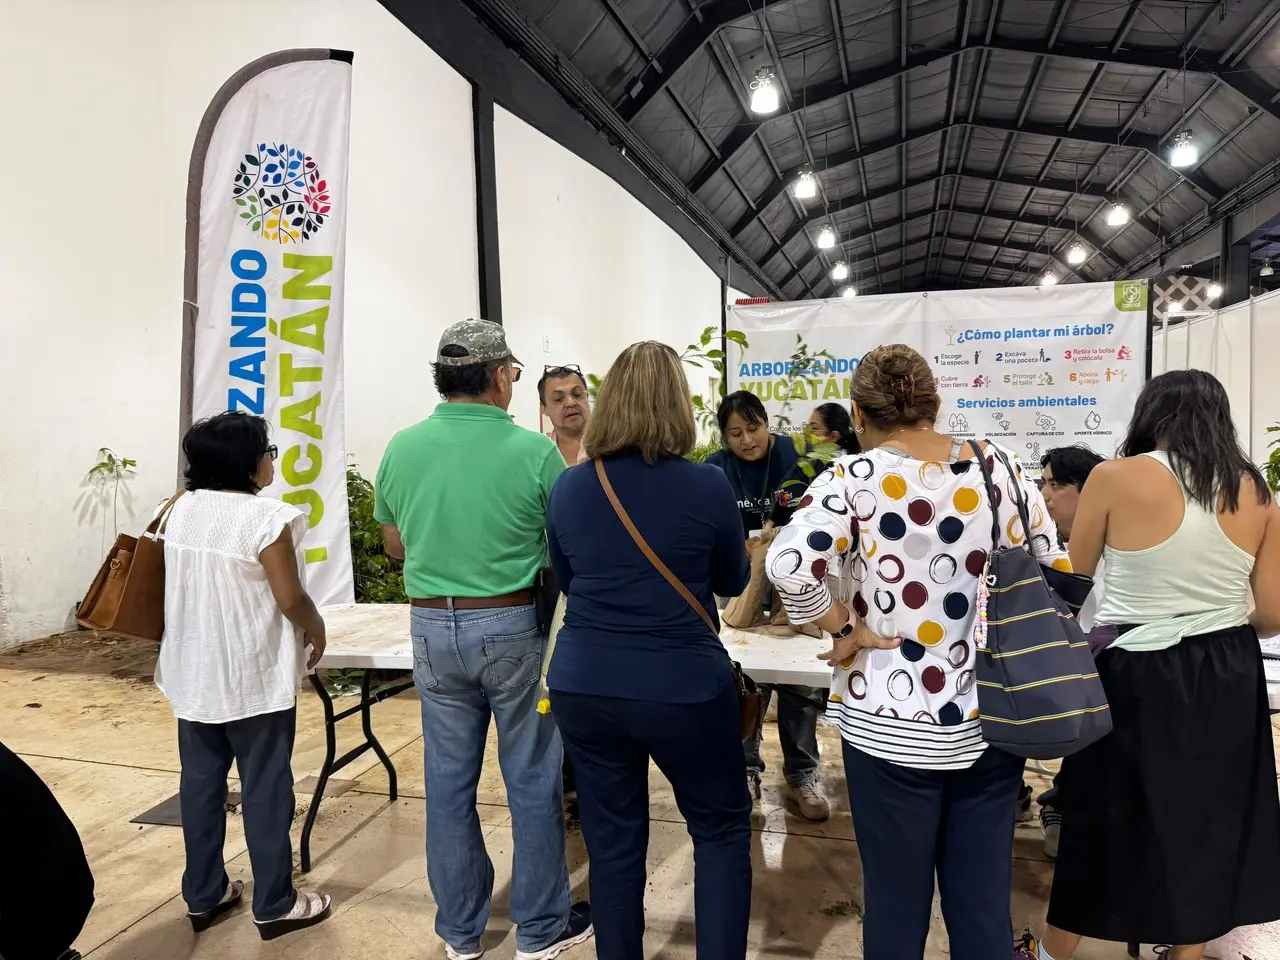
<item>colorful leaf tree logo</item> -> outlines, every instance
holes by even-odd
[[[236,205],[241,208],[240,217],[256,233],[265,239],[283,244],[306,242],[322,228],[330,213],[332,201],[328,187],[312,157],[286,143],[258,143],[255,154],[247,153],[239,164],[232,193]]]

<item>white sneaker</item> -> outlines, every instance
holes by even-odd
[[[788,792],[797,805],[802,816],[811,821],[824,821],[830,817],[830,803],[820,783],[816,780],[799,786],[788,786]]]
[[[447,960],[478,960],[484,955],[484,948],[481,946],[474,951],[466,952],[459,951],[450,945],[446,943],[445,949]]]
[[[594,933],[590,903],[585,900],[572,905],[565,929],[557,940],[541,950],[528,952],[516,950],[516,960],[553,960],[565,951],[590,939]]]

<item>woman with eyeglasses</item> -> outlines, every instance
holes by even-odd
[[[302,542],[309,518],[294,506],[256,495],[272,483],[277,449],[269,443],[267,421],[239,412],[226,412],[195,424],[184,437],[186,492],[175,500],[163,525],[165,561],[165,629],[156,671],[156,684],[170,701],[177,720],[181,768],[180,803],[186,859],[182,890],[192,928],[199,933],[241,902],[244,881],[228,879],[223,860],[228,772],[234,759],[241,785],[245,834],[254,879],[253,912],[259,935],[266,940],[319,923],[329,916],[330,897],[293,888],[290,831],[295,809],[291,760],[296,724],[296,698],[303,675],[318,662],[325,649],[325,624],[303,584]]]

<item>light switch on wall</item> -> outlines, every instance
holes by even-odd
[[[548,334],[543,334],[542,339],[542,347],[543,353],[548,355],[552,353],[552,349],[551,336]]]

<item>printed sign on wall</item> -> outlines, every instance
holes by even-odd
[[[1028,462],[1038,462],[1045,449],[1080,443],[1109,458],[1122,439],[1145,378],[1149,319],[1147,281],[941,292],[731,307],[727,326],[743,331],[750,345],[746,351],[729,344],[730,389],[746,389],[760,396],[772,418],[784,417],[798,430],[814,407],[829,401],[849,405],[852,372],[866,353],[882,344],[905,343],[922,352],[932,368],[942,400],[938,429],[963,437],[996,440]],[[797,375],[790,372],[799,341],[811,355],[824,350],[828,355]]]
[[[193,151],[188,192],[187,257],[184,304],[182,430],[203,417],[234,409],[267,418],[279,452],[275,482],[262,493],[295,505],[310,518],[302,549],[308,590],[319,605],[354,600],[349,534],[343,395],[343,299],[351,77],[351,53],[326,50],[290,50],[250,63],[223,86],[205,114]]]

